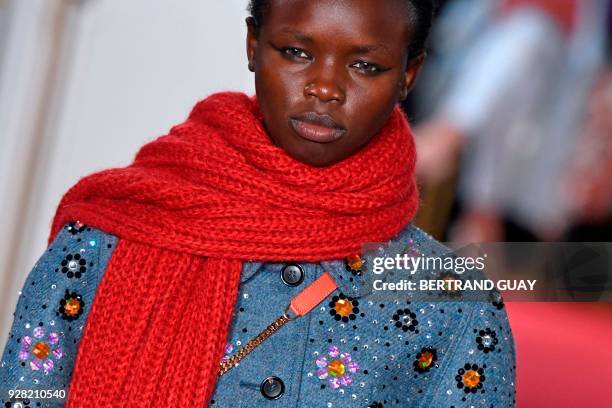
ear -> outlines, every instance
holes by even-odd
[[[254,17],[246,17],[247,30],[246,45],[248,64],[249,70],[254,73],[255,67],[255,57],[257,49],[258,43],[258,36],[256,23]]]
[[[400,85],[401,86],[400,95],[400,100],[403,101],[406,99],[408,94],[413,87],[419,74],[420,74],[422,68],[426,57],[426,52],[422,52],[417,56],[408,61],[407,67],[402,81]]]

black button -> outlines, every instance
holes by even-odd
[[[301,266],[297,264],[288,264],[284,266],[281,272],[281,278],[284,283],[288,286],[296,286],[302,283],[304,279],[304,272]]]
[[[268,399],[273,400],[280,398],[284,394],[285,388],[283,381],[279,378],[275,376],[267,377],[260,385],[260,390],[263,396]]]

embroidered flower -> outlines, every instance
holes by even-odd
[[[345,268],[355,276],[361,276],[363,272],[363,269],[365,265],[365,261],[360,254],[354,254],[345,258]]]
[[[70,293],[66,288],[64,298],[60,300],[59,305],[58,311],[62,318],[63,319],[69,321],[73,321],[77,319],[82,315],[84,307],[84,302],[81,296],[74,292]]]
[[[355,373],[359,370],[359,366],[357,362],[353,361],[349,353],[340,353],[338,347],[334,346],[330,346],[328,349],[328,357],[322,356],[316,359],[315,363],[319,369],[317,371],[318,378],[322,380],[328,380],[328,385],[334,389],[348,386],[352,383],[352,379],[348,373]]]
[[[350,320],[355,320],[357,315],[360,311],[358,307],[359,304],[357,300],[346,296],[342,292],[337,296],[333,296],[332,300],[329,304],[330,308],[330,315],[333,316],[336,321],[340,321],[341,320],[346,323]]]
[[[420,257],[424,254],[423,253],[419,251],[416,247],[414,239],[409,239],[407,243],[408,244],[402,253],[407,255],[410,257]]]
[[[498,290],[494,290],[490,292],[490,297],[493,305],[499,310],[501,310],[504,306],[504,304],[503,299],[501,294]]]
[[[87,260],[78,253],[73,254],[68,254],[65,258],[61,263],[61,272],[65,274],[69,279],[74,277],[79,278],[86,272],[86,268]]]
[[[457,289],[462,285],[462,280],[459,275],[453,272],[444,272],[438,276],[438,280],[444,281],[444,288],[440,295],[445,295],[449,297],[453,298],[461,296],[461,290]]]
[[[405,332],[410,331],[417,333],[420,331],[415,327],[418,325],[418,321],[416,318],[416,314],[412,312],[407,307],[403,309],[398,309],[392,317],[393,321],[395,321],[395,327],[400,328]]]
[[[81,223],[80,221],[76,221],[76,222],[69,223],[67,227],[68,232],[72,234],[73,235],[75,235],[82,232],[86,229],[86,226]]]
[[[4,408],[29,408],[31,407],[29,399],[12,399],[8,401],[4,404]]]
[[[458,370],[458,374],[455,378],[457,382],[457,388],[463,389],[465,393],[475,393],[479,390],[482,390],[485,379],[484,371],[485,365],[481,368],[476,364],[472,364],[466,363],[464,367]]]
[[[436,349],[429,347],[422,348],[420,353],[417,354],[416,359],[413,364],[415,371],[422,373],[429,371],[432,366],[436,366],[435,364],[437,360],[437,353]]]
[[[485,353],[493,351],[498,343],[496,332],[490,329],[491,328],[487,328],[478,332],[478,337],[476,337],[477,348]]]
[[[17,357],[24,362],[29,361],[30,368],[34,371],[42,370],[47,373],[53,370],[54,364],[53,359],[60,360],[63,354],[61,348],[57,347],[59,340],[59,335],[53,331],[46,336],[45,328],[39,326],[33,329],[33,337],[25,336],[20,339],[21,349]]]

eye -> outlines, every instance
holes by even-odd
[[[378,65],[369,62],[363,61],[358,61],[351,65],[351,66],[364,73],[369,75],[373,75],[386,71],[386,69]]]
[[[281,50],[279,51],[284,55],[290,58],[295,59],[310,59],[309,55],[303,50],[298,48],[292,47],[287,47],[279,49]]]

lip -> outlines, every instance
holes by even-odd
[[[321,143],[329,143],[338,140],[346,134],[346,129],[335,122],[331,116],[325,114],[321,115],[314,112],[309,112],[290,117],[289,121],[292,128],[299,136],[310,141]]]

